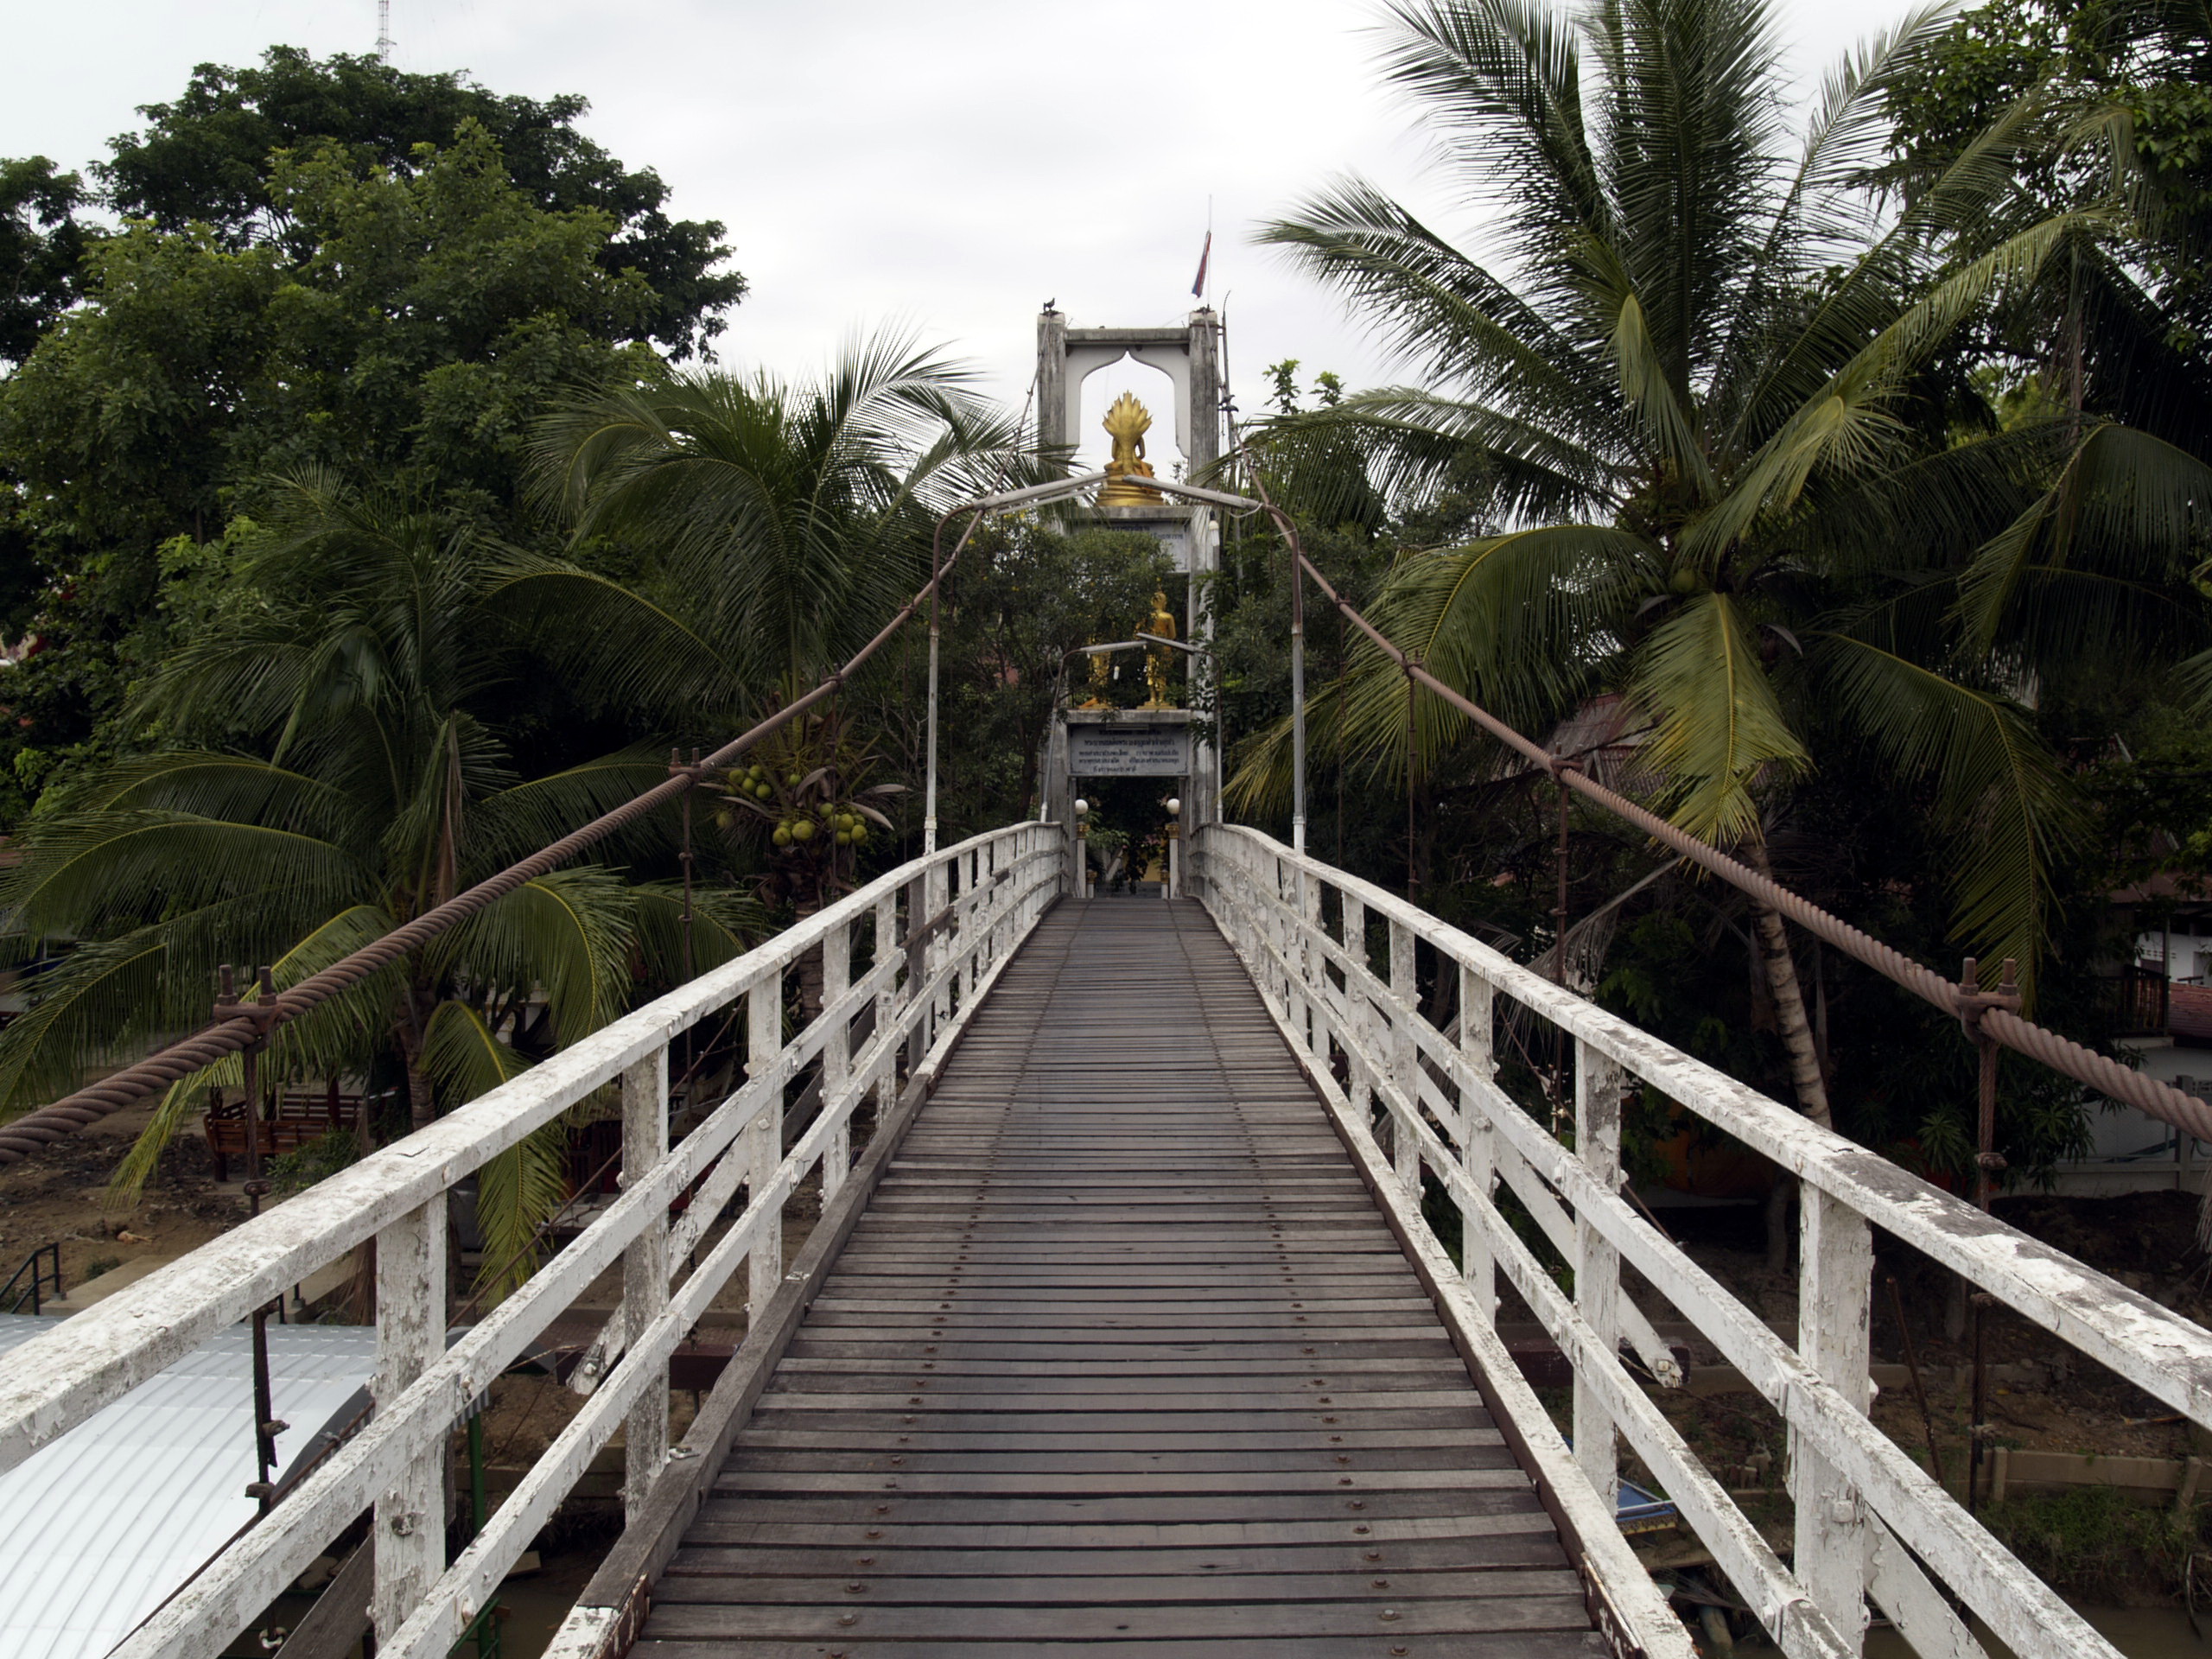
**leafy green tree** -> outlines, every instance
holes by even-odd
[[[1065,658],[1083,645],[1128,639],[1152,608],[1153,593],[1166,589],[1174,610],[1182,584],[1154,538],[1113,531],[1058,529],[1045,519],[1027,516],[988,524],[976,536],[948,586],[944,623],[939,812],[944,841],[1036,814],[1039,757],[1047,737],[1056,690],[1066,686],[1079,699],[1090,672],[1087,658]],[[880,722],[920,744],[918,700],[887,679],[877,683]],[[1125,678],[1139,674],[1135,653],[1121,657]]]
[[[969,372],[901,338],[885,336],[848,347],[820,379],[790,382],[769,374],[677,373],[563,409],[543,423],[535,452],[541,499],[572,524],[577,553],[609,542],[627,548],[638,568],[626,578],[582,559],[517,555],[495,590],[499,603],[543,625],[540,640],[582,695],[652,723],[693,731],[808,690],[874,633],[928,578],[932,529],[940,512],[984,487],[1019,435],[1006,416],[973,391]]]
[[[79,175],[61,171],[46,156],[0,161],[0,362],[21,362],[44,330],[79,293],[79,264],[86,245],[86,231],[74,215],[86,198]]]
[[[59,791],[18,839],[23,855],[0,892],[27,951],[56,938],[81,943],[33,982],[33,1007],[0,1038],[0,1111],[19,1112],[75,1086],[86,1069],[206,1019],[214,961],[273,964],[279,989],[298,982],[666,774],[659,751],[624,753],[528,780],[469,705],[514,665],[494,612],[481,597],[489,553],[442,518],[392,498],[358,497],[312,474],[286,487],[267,528],[244,536],[225,593],[145,689],[135,713],[168,731],[175,746],[111,765]],[[406,958],[276,1031],[263,1064],[264,1082],[381,1075],[402,1077],[418,1126],[600,1026],[626,1006],[637,973],[669,979],[680,896],[666,885],[631,885],[610,868],[577,865],[537,878]],[[556,1125],[488,1168],[480,1206],[492,1262],[520,1253],[558,1193],[563,1142]],[[131,1191],[208,1087],[241,1082],[236,1058],[175,1085],[122,1173]],[[698,960],[708,966],[738,950],[741,908],[709,894],[693,933]]]
[[[474,124],[498,145],[514,187],[536,207],[553,214],[583,209],[605,219],[610,232],[594,256],[608,277],[635,272],[652,292],[645,334],[677,360],[705,350],[725,325],[720,314],[744,296],[744,278],[716,269],[728,256],[721,223],[669,219],[666,185],[652,169],[631,169],[575,129],[588,102],[573,94],[541,100],[494,93],[460,73],[410,73],[372,57],[340,54],[319,60],[296,48],[273,46],[251,67],[199,66],[181,98],[141,108],[146,128],[115,138],[110,158],[94,168],[111,208],[172,233],[201,224],[232,249],[274,241],[302,258],[313,248],[312,229],[292,219],[280,156],[321,153],[364,181],[378,170],[404,175],[417,167],[419,149],[450,149]]]
[[[6,499],[10,533],[33,550],[48,587],[35,667],[0,672],[0,699],[16,717],[4,745],[19,778],[54,753],[91,741],[111,753],[126,737],[113,729],[128,685],[178,645],[164,622],[160,549],[181,536],[211,544],[232,514],[256,515],[283,471],[324,465],[425,505],[454,527],[524,541],[535,533],[519,485],[532,421],[573,385],[658,372],[645,338],[659,303],[643,276],[601,263],[613,221],[596,208],[544,209],[512,183],[491,135],[470,124],[448,150],[418,150],[407,171],[361,174],[342,156],[322,150],[278,158],[270,185],[290,241],[232,246],[206,226],[170,232],[141,223],[93,245],[86,257],[86,302],[54,326],[0,391],[0,467],[16,485]]]
[[[1925,372],[1956,329],[2111,215],[2094,207],[1992,226],[2034,126],[2026,110],[2007,111],[1885,219],[1872,215],[1859,181],[1886,145],[1888,92],[1944,27],[1923,11],[1834,73],[1794,143],[1769,9],[1758,0],[1652,0],[1573,16],[1500,0],[1405,0],[1391,10],[1386,73],[1427,117],[1452,175],[1491,204],[1507,277],[1452,245],[1371,185],[1349,180],[1263,232],[1427,368],[1432,385],[1366,393],[1290,422],[1358,435],[1389,486],[1477,479],[1486,513],[1519,528],[1402,562],[1376,612],[1433,670],[1511,719],[1538,724],[1610,679],[1651,719],[1646,751],[1675,823],[1767,864],[1763,805],[1813,764],[1813,741],[1840,730],[1924,793],[1954,845],[1956,929],[1990,956],[2017,956],[2031,976],[2045,934],[2052,861],[2079,831],[2073,798],[1994,650],[1973,651],[1944,620],[1956,588],[1910,580],[1913,567],[1953,565],[2020,509],[2063,436],[2044,432],[1955,444]],[[1758,930],[1801,1106],[1825,1120],[1826,1086],[1781,920],[1761,912]],[[1347,684],[1341,716],[1354,748],[1404,756],[1403,679],[1373,656]],[[1419,729],[1425,768],[1467,735],[1463,722],[1431,703]]]

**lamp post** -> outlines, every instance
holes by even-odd
[[[1179,798],[1172,797],[1164,803],[1169,819],[1166,830],[1167,853],[1166,879],[1163,887],[1163,899],[1170,899],[1181,896],[1179,815],[1181,804]]]
[[[1078,899],[1088,899],[1087,818],[1090,808],[1087,800],[1078,798],[1072,802],[1072,810],[1076,822],[1076,834],[1072,845],[1073,868],[1071,880],[1074,896]]]

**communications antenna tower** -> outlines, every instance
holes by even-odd
[[[378,26],[376,44],[377,54],[380,62],[388,62],[393,42],[390,35],[391,0],[378,0]]]

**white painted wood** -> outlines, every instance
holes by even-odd
[[[897,998],[895,979],[889,976],[895,972],[899,957],[895,893],[884,894],[871,908],[873,957],[871,978],[876,973],[885,974],[876,996],[875,1023],[879,1029],[887,1029],[892,1023]]]
[[[1807,1122],[1800,1114],[1679,1052],[1507,959],[1478,940],[1414,909],[1382,888],[1316,864],[1326,879],[1381,912],[1408,917],[1431,945],[1474,969],[1500,991],[1592,1045],[1672,1098],[1960,1274],[2193,1420],[2212,1427],[2212,1333],[1904,1171],[1886,1159]],[[1204,835],[1275,844],[1242,825],[1207,825]],[[1435,1058],[1459,1058],[1440,1042],[1423,1047]]]
[[[1986,1652],[1954,1609],[1885,1527],[1871,1517],[1867,1523],[1867,1589],[1921,1659],[1989,1659]]]
[[[676,1344],[707,1310],[718,1287],[728,1279],[752,1242],[743,1224],[722,1236],[591,1402],[568,1424],[497,1513],[493,1522],[447,1571],[379,1659],[442,1659],[478,1610],[494,1596],[516,1561],[608,1439],[625,1401],[658,1383]],[[820,1156],[828,1139],[827,1121],[818,1117],[779,1167],[760,1205],[748,1207],[746,1218],[770,1226],[804,1174]],[[925,1076],[942,1065],[960,1034],[957,1026],[942,1032],[924,1062]],[[986,989],[1004,966],[1003,958],[988,968],[982,983]],[[948,963],[942,982],[947,986],[965,963]]]
[[[390,1409],[443,1352],[446,1320],[447,1200],[442,1192],[386,1226],[377,1237],[377,1353],[370,1394],[378,1413]],[[394,1469],[376,1500],[372,1536],[375,1572],[371,1606],[372,1624],[380,1639],[398,1630],[442,1569],[445,1535],[444,1445],[419,1444]]]
[[[672,1224],[668,1253],[671,1268],[689,1256],[752,1173],[749,1151],[727,1153],[728,1138],[710,1147],[696,1129],[678,1154],[694,1159],[694,1167],[705,1170],[682,1217]],[[747,1082],[741,1097],[749,1102],[779,1095],[824,1043],[838,1019],[849,1020],[875,995],[878,978],[889,984],[896,963],[876,965],[794,1040],[779,1052],[767,1074]],[[625,1348],[625,1312],[620,1306],[571,1371],[569,1386],[576,1393],[588,1395]],[[878,1033],[862,1048],[861,1071],[880,1065],[887,1076],[894,1073],[896,1042]],[[842,1099],[824,1109],[849,1141],[852,1103]]]
[[[1869,1404],[1872,1253],[1871,1230],[1865,1218],[1817,1187],[1802,1191],[1799,1353],[1806,1363],[1863,1411]],[[1796,1561],[1813,1600],[1855,1651],[1861,1647],[1867,1621],[1863,1592],[1868,1567],[1867,1519],[1860,1496],[1796,1424],[1790,1425],[1789,1481],[1795,1510]]]
[[[602,1659],[613,1639],[620,1613],[613,1608],[579,1605],[572,1608],[550,1639],[540,1659]]]
[[[1493,1164],[1562,1257],[1573,1262],[1578,1249],[1573,1220],[1554,1194],[1521,1158],[1508,1149],[1502,1160],[1494,1156]],[[1623,1294],[1616,1302],[1622,1333],[1657,1381],[1668,1387],[1681,1387],[1687,1378],[1670,1349],[1630,1300]],[[1464,1136],[1478,1132],[1486,1137],[1491,1113],[1519,1110],[1493,1084],[1494,1063],[1485,1071],[1455,1085],[1484,1105],[1471,1115],[1478,1129],[1469,1129],[1459,1107],[1445,1105],[1439,1092],[1422,1072],[1423,1096],[1437,1106],[1440,1119]],[[1309,947],[1338,967],[1370,1011],[1394,1007],[1395,1001],[1363,963],[1348,955],[1336,954],[1336,947],[1325,939]],[[1450,1065],[1465,1065],[1465,1056],[1455,1054],[1427,1023],[1415,1015],[1409,1027],[1418,1045],[1429,1044],[1435,1056],[1452,1056],[1448,1062],[1431,1061],[1451,1077]],[[1394,1116],[1407,1108],[1404,1100],[1392,1097],[1396,1086],[1394,1076],[1381,1090]],[[1359,1043],[1380,1045],[1382,1039],[1372,1033],[1356,1032],[1347,1020],[1341,1027]],[[1363,1064],[1356,1075],[1371,1083],[1376,1069]]]
[[[921,923],[925,925],[945,910],[950,902],[950,865],[949,861],[931,866],[925,873],[925,907]],[[950,1016],[951,1007],[950,986],[932,992],[930,1000],[930,1017],[922,1029],[925,1051],[935,1039],[936,1033]],[[950,923],[931,934],[925,947],[924,970],[933,982],[950,946],[951,932]]]
[[[1470,966],[1458,963],[1461,1052],[1471,1074],[1485,1083],[1493,1078],[1493,987]],[[1489,1116],[1471,1099],[1461,1100],[1461,1166],[1471,1185],[1487,1198],[1495,1187],[1496,1157]],[[1494,1321],[1498,1306],[1495,1268],[1485,1228],[1463,1213],[1461,1249],[1463,1278],[1484,1318]]]
[[[1585,1550],[1580,1565],[1599,1586],[1607,1604],[1650,1659],[1692,1659],[1696,1651],[1688,1634],[1619,1532],[1611,1508],[1602,1504],[1586,1483],[1580,1481],[1572,1453],[1497,1333],[1489,1310],[1479,1307],[1456,1277],[1449,1258],[1421,1219],[1417,1202],[1408,1205],[1366,1119],[1325,1071],[1315,1068],[1307,1074],[1377,1192],[1389,1196],[1414,1249],[1425,1258],[1443,1299],[1440,1311],[1476,1351],[1486,1386],[1521,1431],[1538,1475],[1556,1496]],[[1302,1046],[1294,1029],[1278,1013],[1276,1025],[1294,1049]]]
[[[825,1103],[843,1097],[850,1074],[850,1020],[832,1012],[842,1007],[851,982],[851,926],[846,923],[825,935],[823,945],[823,1001],[826,1016],[830,1021],[823,1052],[823,1090]],[[825,1206],[842,1187],[850,1167],[849,1116],[841,1111],[824,1155],[822,1169],[821,1199]]]
[[[1403,922],[1393,918],[1389,925],[1389,983],[1391,1039],[1387,1048],[1391,1078],[1402,1102],[1394,1116],[1419,1112],[1419,1048],[1410,1028],[1419,1019],[1414,931]],[[1420,1160],[1415,1150],[1416,1138],[1410,1128],[1395,1127],[1392,1140],[1392,1166],[1401,1182],[1418,1198],[1421,1191]]]
[[[962,1006],[964,1010],[972,998],[982,972],[982,958],[980,952],[972,950],[965,953],[964,982]],[[972,897],[982,886],[981,849],[969,853],[963,893]],[[971,925],[963,918],[963,928]]]
[[[1498,1174],[1552,1193],[1554,1209],[1573,1217],[1579,1244],[1611,1251],[1663,1294],[1781,1414],[1806,1468],[1821,1459],[1838,1493],[1857,1493],[1859,1548],[1849,1564],[1925,1652],[1964,1657],[1963,1628],[1916,1559],[2024,1659],[2117,1659],[2109,1645],[1997,1543],[1868,1419],[1863,1305],[1869,1287],[1854,1235],[1876,1224],[1958,1268],[2016,1307],[2164,1398],[2200,1416],[2212,1343],[2110,1282],[1552,985],[1379,889],[1306,860],[1306,874],[1416,931],[1463,970],[1568,1030],[1594,1075],[1599,1060],[1651,1084],[1697,1114],[1768,1152],[1829,1202],[1813,1219],[1822,1279],[1839,1303],[1801,1356],[1655,1229],[1618,1192],[1618,1168],[1593,1170],[1503,1094],[1465,1046],[1411,1027],[1423,1055],[1461,1103],[1437,1119],[1461,1137],[1458,1156],[1382,1083],[1396,1119],[1413,1122],[1425,1159],[1575,1368],[1580,1407],[1608,1413],[1786,1653],[1856,1653],[1859,1637],[1850,1591],[1835,1595],[1854,1623],[1847,1641],[1766,1545],[1620,1363],[1615,1332],[1600,1333],[1543,1270],[1468,1171],[1465,1149],[1478,1121],[1487,1124]],[[1299,868],[1294,855],[1248,829],[1211,825],[1203,834],[1203,898],[1262,982],[1287,965],[1274,942],[1290,910],[1224,849],[1249,841]],[[1331,1023],[1326,1043],[1379,1060],[1361,1004],[1385,1007],[1364,967],[1316,927],[1288,944],[1346,974],[1348,1011]],[[1313,1046],[1317,1084],[1332,1095],[1319,1032]],[[1618,1296],[1614,1306],[1632,1334],[1633,1310]],[[1848,1525],[1853,1510],[1830,1510],[1834,1524]]]
[[[766,972],[791,963],[833,926],[894,897],[927,861],[918,861],[883,875],[836,905],[549,1058],[530,1071],[270,1210],[71,1319],[66,1337],[57,1332],[0,1356],[0,1470],[13,1465],[264,1303],[346,1254],[618,1076],[639,1059],[702,1020],[716,1016]],[[1050,865],[1057,827],[1022,823],[933,855],[939,862],[982,842],[1003,841],[1017,850],[1022,892],[1054,885],[1035,871]]]
[[[740,1133],[787,1083],[797,1043],[785,1046],[767,1074],[750,1080],[632,1185],[579,1237],[435,1361],[359,1434],[333,1452],[267,1520],[214,1561],[118,1649],[118,1659],[214,1655],[309,1563],[337,1530],[410,1472],[429,1448],[442,1460],[448,1434],[493,1381],[533,1344],[547,1322],[619,1260],[672,1201],[720,1157],[750,1172],[753,1147]],[[399,1635],[397,1651],[442,1651],[425,1631],[459,1632],[504,1576],[551,1510],[647,1393],[664,1390],[668,1355],[759,1240],[773,1233],[789,1195],[824,1154],[830,1135],[868,1087],[869,1068],[893,1061],[906,1032],[896,1020],[856,1056],[856,1079],[842,1102],[831,1102],[755,1192],[755,1200],[714,1245],[529,1478],[528,1491],[503,1506],[466,1557],[438,1580]],[[984,898],[1032,923],[1056,884],[1048,825],[1020,830],[1015,878]],[[899,1017],[918,1024],[931,996],[965,969],[965,957],[949,959]],[[949,1027],[929,1052],[928,1064],[939,1065],[958,1034]],[[866,981],[852,988],[855,1007],[875,988]],[[783,955],[771,963],[777,976],[791,958]]]
[[[1611,1192],[1620,1183],[1621,1072],[1610,1058],[1577,1042],[1574,1052],[1575,1155],[1592,1180]],[[1578,1214],[1575,1223],[1575,1299],[1599,1353],[1616,1354],[1620,1337],[1620,1260],[1618,1252],[1590,1220]],[[1577,1367],[1573,1394],[1573,1415],[1576,1461],[1608,1506],[1618,1501],[1618,1445],[1605,1395]]]
[[[776,1058],[782,1048],[783,988],[780,976],[754,985],[747,994],[747,1072],[765,1077],[777,1072]],[[779,1088],[772,1098],[757,1102],[745,1133],[748,1179],[748,1210],[759,1206],[783,1154],[781,1138],[784,1103]],[[779,1284],[784,1267],[780,1225],[764,1224],[748,1262],[749,1311],[765,1308]]]
[[[668,1050],[665,1046],[624,1071],[620,1092],[623,1115],[622,1174],[624,1182],[645,1181],[669,1153]],[[664,1207],[649,1217],[624,1254],[622,1317],[626,1344],[634,1346],[667,1304],[671,1271],[668,1211]],[[625,1512],[634,1522],[652,1482],[665,1462],[669,1441],[669,1392],[664,1376],[660,1386],[642,1391],[626,1423]]]
[[[1314,1039],[1314,1022],[1317,1017],[1309,1005],[1325,988],[1320,983],[1319,968],[1306,942],[1321,932],[1322,883],[1308,871],[1301,868],[1294,871],[1300,921],[1297,942],[1298,949],[1294,957],[1301,984],[1307,988],[1306,1003],[1301,1006],[1301,1019],[1292,1022],[1309,1046]]]

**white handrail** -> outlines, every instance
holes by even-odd
[[[1502,1268],[1572,1363],[1575,1378],[1573,1477],[1611,1504],[1618,1434],[1635,1448],[1786,1653],[1859,1653],[1869,1593],[1923,1654],[1952,1656],[1983,1651],[1928,1575],[1943,1581],[2023,1659],[2113,1655],[2111,1646],[1983,1529],[1867,1416],[1872,1226],[1880,1226],[2197,1422],[2212,1423],[2212,1334],[1578,997],[1391,893],[1240,826],[1211,825],[1192,838],[1194,887],[1235,944],[1310,1072],[1388,1172],[1384,1192],[1403,1227],[1420,1231],[1423,1171],[1439,1183],[1463,1217],[1463,1274],[1482,1320],[1495,1316],[1495,1273]],[[1633,1077],[1775,1160],[1803,1183],[1800,1341],[1794,1350],[1620,1196],[1619,1109],[1624,1078]],[[1621,1287],[1624,1260],[1713,1344],[1780,1414],[1789,1435],[1797,1570],[1785,1567],[1621,1362],[1621,1342],[1645,1353],[1651,1324]],[[1497,1085],[1491,1047],[1492,999],[1500,993],[1563,1031],[1574,1043],[1576,1135],[1570,1148]],[[1457,969],[1462,1019],[1457,1043],[1419,1011],[1415,944]],[[1516,1192],[1576,1271],[1569,1298],[1495,1206],[1500,1180]],[[1370,960],[1366,916],[1382,918],[1390,939],[1387,976]]]
[[[234,1322],[370,1238],[379,1240],[378,1360],[375,1417],[116,1649],[130,1659],[218,1653],[363,1511],[375,1508],[378,1651],[442,1656],[616,1429],[626,1427],[633,1494],[666,1447],[669,1356],[744,1260],[757,1307],[780,1280],[782,1205],[818,1163],[832,1192],[849,1165],[854,1111],[872,1093],[888,1108],[900,1084],[931,1075],[992,976],[1058,894],[1065,877],[1059,826],[1027,822],[974,838],[902,866],[761,945],[584,1039],[512,1080],[0,1357],[0,1467],[10,1466]],[[444,1195],[493,1157],[618,1077],[623,1084],[625,1170],[616,1202],[449,1348],[444,1345]],[[448,1435],[559,1313],[617,1262],[625,1264],[625,1301],[594,1352],[620,1363],[452,1568],[444,1567],[440,1490]],[[747,1009],[745,1082],[680,1141],[669,1147],[667,1056],[671,1039],[741,1000]],[[783,1034],[786,972],[817,950],[824,961],[824,1009],[788,1042]],[[788,1154],[780,1143],[787,1086],[819,1057],[823,1109]],[[677,1270],[744,1182],[747,1206],[685,1276]],[[851,973],[855,929],[874,924],[871,965]],[[874,1028],[855,1051],[851,1027],[872,1008]],[[696,1185],[690,1211],[672,1226],[669,1205]]]

